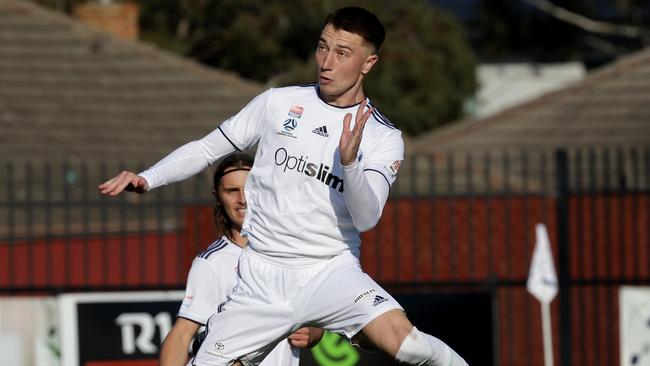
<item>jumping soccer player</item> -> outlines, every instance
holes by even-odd
[[[258,144],[256,159],[245,186],[248,205],[242,231],[249,241],[240,258],[238,283],[229,299],[209,321],[209,333],[193,362],[196,366],[229,365],[238,359],[245,365],[256,365],[279,342],[301,326],[316,326],[351,337],[360,332],[377,347],[401,362],[414,365],[466,365],[463,359],[442,341],[415,328],[407,318],[401,306],[359,267],[360,232],[371,229],[378,221],[403,157],[403,143],[400,131],[371,104],[363,91],[363,81],[379,58],[377,53],[385,37],[384,27],[373,14],[356,6],[337,10],[326,18],[315,52],[319,81],[310,85],[270,89],[255,98],[237,114],[202,139],[182,146],[141,174],[124,172],[99,186],[103,194],[116,195],[128,186],[142,192],[192,176],[225,154]]]

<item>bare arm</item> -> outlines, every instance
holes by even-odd
[[[167,335],[163,343],[160,355],[160,366],[182,366],[186,365],[189,346],[192,338],[199,328],[199,324],[184,318],[178,317],[170,332]]]

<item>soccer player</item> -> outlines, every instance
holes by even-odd
[[[161,366],[181,366],[186,364],[188,348],[192,338],[197,332],[200,326],[206,325],[209,318],[216,310],[218,305],[226,300],[226,294],[237,284],[236,271],[238,259],[247,242],[246,238],[241,235],[241,227],[247,206],[244,191],[244,186],[248,173],[253,165],[253,160],[249,155],[242,153],[234,153],[227,157],[218,165],[213,178],[213,193],[216,199],[214,214],[215,224],[218,230],[224,235],[195,258],[189,273],[186,288],[186,295],[179,310],[178,317],[173,327],[166,337],[161,350],[160,359]],[[306,327],[289,336],[288,342],[280,342],[260,365],[267,366],[299,366],[299,348],[310,347],[319,341],[323,333],[322,329]],[[198,348],[196,343],[193,348]]]
[[[192,176],[225,154],[258,144],[256,159],[245,186],[248,205],[242,229],[249,241],[240,258],[238,283],[228,300],[210,320],[208,335],[192,363],[197,366],[230,365],[236,359],[246,365],[256,365],[279,342],[301,326],[316,326],[351,337],[360,332],[378,348],[401,362],[414,365],[465,365],[464,360],[441,340],[420,331],[411,324],[400,305],[359,267],[360,233],[373,227],[378,221],[403,157],[403,142],[400,131],[374,107],[364,93],[363,81],[379,59],[378,51],[385,37],[384,27],[374,14],[356,6],[336,10],[327,17],[315,50],[318,78],[315,84],[270,89],[256,97],[238,113],[202,139],[184,145],[139,175],[126,171],[98,186],[103,194],[116,195],[128,186],[142,192]]]

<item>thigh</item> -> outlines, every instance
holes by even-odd
[[[284,299],[285,286],[283,282],[284,274],[282,270],[263,263],[258,263],[242,254],[239,263],[240,277],[238,283],[228,296],[228,300],[218,307],[218,312],[209,319],[207,336],[193,361],[193,365],[227,365],[233,360],[240,359],[244,365],[256,364],[282,339],[286,337],[295,322],[294,314]]]
[[[253,360],[261,360],[279,341],[287,336],[293,322],[293,313],[283,304],[259,304],[261,305],[238,306],[213,315],[209,320],[206,338],[199,349],[193,361],[193,365],[228,365],[231,361],[239,359],[245,364],[251,364]]]
[[[355,258],[350,255],[351,258],[340,258],[327,267],[302,290],[296,298],[293,306],[301,319],[306,323],[321,327],[335,333],[345,334],[349,339],[375,318],[391,310],[403,310],[394,298],[366,274],[362,272]]]
[[[390,356],[395,357],[402,343],[410,332],[413,326],[402,310],[395,309],[384,313],[374,319],[370,322],[362,329],[362,333],[365,338],[377,348],[389,354]]]

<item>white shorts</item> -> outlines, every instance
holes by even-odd
[[[362,272],[357,258],[348,253],[312,265],[291,267],[274,263],[247,247],[239,259],[240,278],[227,302],[220,307],[220,312],[210,318],[208,324],[209,332],[192,364],[198,366],[228,365],[234,360],[240,359],[245,365],[257,365],[272,348],[294,331],[303,326],[313,326],[323,328],[350,338],[376,317],[390,310],[403,308],[391,296],[366,274]]]

